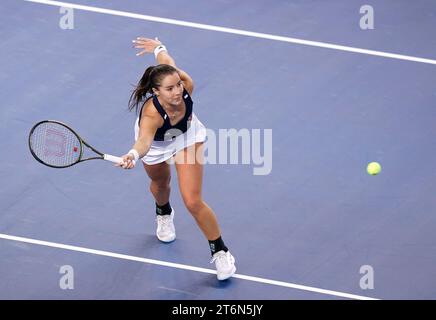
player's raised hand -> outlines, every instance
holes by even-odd
[[[138,37],[134,40],[132,40],[133,45],[134,43],[134,48],[142,49],[144,49],[136,54],[138,56],[142,55],[146,53],[153,53],[154,49],[161,44],[157,37],[154,39],[146,38],[142,37]]]

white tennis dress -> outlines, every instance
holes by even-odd
[[[159,141],[158,135],[157,133],[148,153],[141,160],[148,165],[158,164],[169,159],[178,152],[196,143],[203,142],[206,140],[206,129],[202,122],[198,119],[192,110],[192,106],[193,104],[191,98],[186,90],[184,90],[183,97],[185,101],[186,109],[185,116],[176,126],[170,126],[169,117],[159,103],[156,97],[153,97],[153,104],[159,112],[164,120],[164,124],[162,128],[170,129],[175,128],[185,128],[178,132],[183,132],[182,134],[167,140]],[[139,123],[142,112],[142,109],[139,116],[136,120],[134,128],[135,134],[135,142],[138,138],[139,134]]]

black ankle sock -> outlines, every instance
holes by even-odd
[[[223,250],[227,253],[228,249],[225,245],[221,237],[221,235],[218,239],[214,240],[209,240],[209,245],[211,252],[212,256],[217,252]]]
[[[169,202],[168,203],[162,206],[159,206],[156,202],[156,214],[159,215],[170,215],[172,211],[172,209]]]

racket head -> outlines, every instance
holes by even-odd
[[[81,159],[83,154],[83,142],[79,135],[72,129],[62,122],[51,120],[43,120],[34,125],[30,131],[28,140],[30,152],[37,161],[47,166],[54,168],[66,168],[78,163]]]

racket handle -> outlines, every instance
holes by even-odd
[[[108,154],[104,154],[104,160],[119,164],[123,162],[123,159],[121,157],[113,156]],[[132,160],[134,164],[136,164],[134,160]]]

